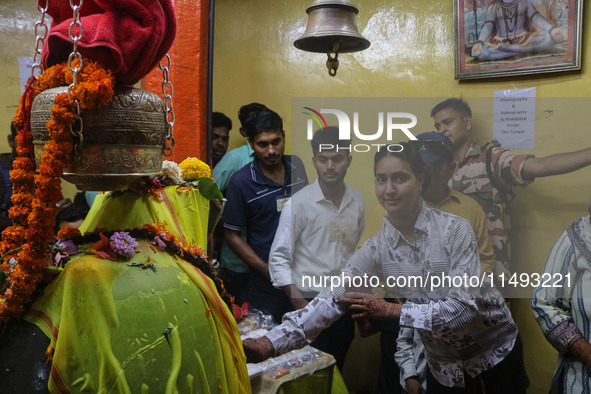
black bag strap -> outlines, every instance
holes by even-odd
[[[486,167],[487,175],[491,182],[494,187],[500,191],[501,197],[503,203],[508,203],[512,201],[515,197],[515,193],[511,189],[511,188],[502,184],[497,181],[493,174],[492,163],[492,150],[496,147],[493,145],[487,149],[486,154]]]

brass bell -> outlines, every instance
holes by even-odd
[[[366,49],[370,46],[370,42],[359,33],[356,21],[358,10],[354,4],[347,0],[315,0],[306,11],[309,16],[307,28],[303,35],[294,42],[295,47],[308,52],[327,53],[328,57],[327,64],[329,75],[334,76],[338,67],[338,53],[344,53],[360,51]],[[335,53],[334,59],[330,54]]]

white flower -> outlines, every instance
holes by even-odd
[[[183,179],[181,173],[181,169],[177,163],[172,161],[164,160],[162,166],[162,171],[163,175],[169,178],[176,184],[182,183]]]

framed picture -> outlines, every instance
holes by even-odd
[[[455,40],[455,79],[471,79],[575,70],[580,69],[580,61],[583,0],[454,0]]]

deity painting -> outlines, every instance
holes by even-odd
[[[580,38],[582,5],[579,0],[456,0],[454,7],[456,22],[456,79],[474,78],[580,69]]]

